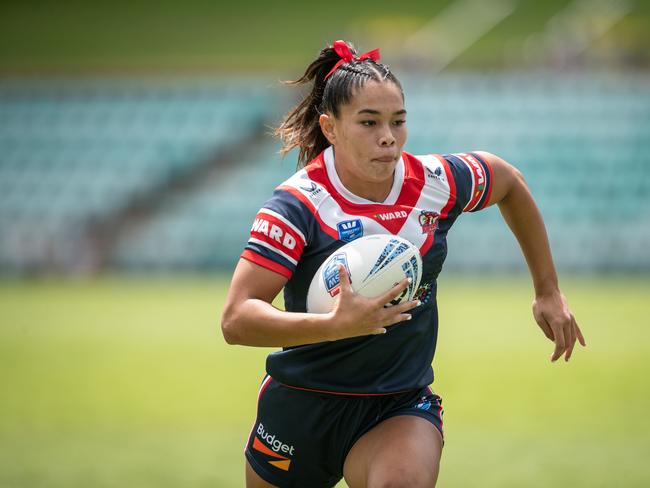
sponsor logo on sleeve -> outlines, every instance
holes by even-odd
[[[280,225],[273,223],[263,217],[259,217],[254,220],[251,230],[251,232],[261,234],[280,244],[288,250],[293,250],[296,246],[297,241],[289,232],[284,230]]]
[[[301,255],[305,244],[305,240],[304,236],[300,230],[283,216],[269,209],[262,209],[258,213],[252,225],[249,242],[273,251],[291,262],[291,263],[296,264]]]
[[[354,219],[341,222],[337,224],[339,239],[345,242],[350,242],[362,236],[363,234],[363,227],[362,223],[360,219]]]
[[[477,206],[486,188],[486,177],[483,168],[477,159],[470,154],[464,153],[460,155],[462,160],[465,162],[470,169],[474,183],[474,189],[470,199],[464,210],[465,211],[471,211]]]

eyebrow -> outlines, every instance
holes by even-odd
[[[375,115],[379,115],[382,113],[378,111],[373,109],[362,109],[357,112],[357,114],[361,114],[365,113]],[[402,109],[393,113],[393,115],[403,115],[407,113],[406,109]]]

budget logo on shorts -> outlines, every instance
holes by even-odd
[[[256,431],[256,435],[253,440],[252,448],[257,451],[266,455],[274,459],[266,461],[271,465],[285,471],[289,470],[291,463],[290,457],[294,455],[295,449],[293,445],[289,445],[279,440],[275,434],[271,434],[266,430],[261,421]]]
[[[339,239],[345,242],[350,242],[362,236],[363,234],[363,227],[362,223],[360,219],[350,220],[341,222],[337,224]]]
[[[340,264],[344,265],[349,277],[350,275],[349,267],[348,265],[346,253],[338,253],[331,257],[323,272],[323,277],[325,286],[330,296],[334,297],[340,292],[340,279],[338,265]]]

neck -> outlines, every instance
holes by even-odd
[[[335,168],[341,182],[346,189],[357,196],[367,200],[379,203],[384,202],[390,193],[392,189],[395,173],[394,169],[387,174],[377,174],[363,179],[353,173],[355,172],[348,170],[349,166],[335,158],[334,163]]]

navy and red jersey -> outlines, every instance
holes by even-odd
[[[417,296],[423,304],[412,310],[412,319],[406,324],[389,327],[387,333],[284,348],[267,357],[267,372],[280,383],[301,389],[350,394],[387,394],[425,387],[433,382],[432,362],[436,346],[438,327],[436,296],[436,281],[447,253],[446,234],[461,212],[481,210],[490,198],[492,177],[490,165],[476,153],[414,156],[404,151],[396,167],[392,189],[383,203],[376,203],[356,196],[344,187],[335,170],[333,150],[330,146],[305,167],[281,184],[256,215],[242,258],[285,276],[288,280],[284,288],[285,309],[290,312],[305,312],[308,289],[314,274],[326,258],[344,244],[364,235],[383,234],[399,235],[419,247],[423,263],[423,273]]]

